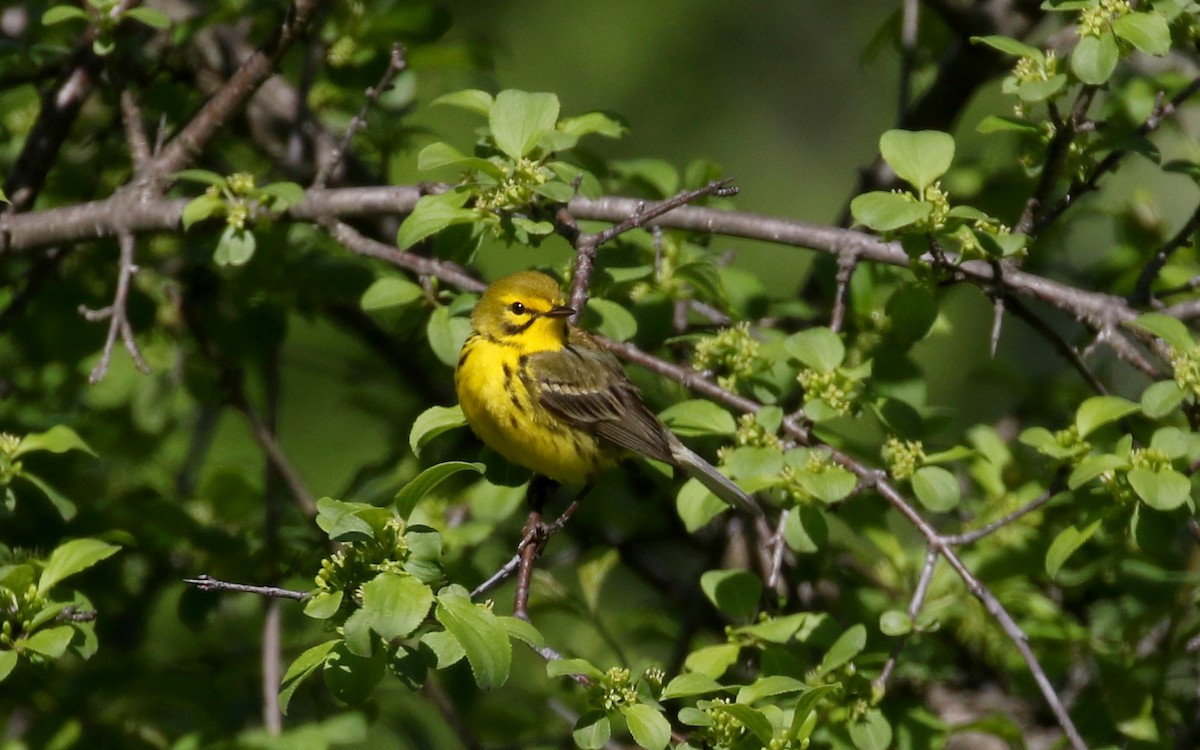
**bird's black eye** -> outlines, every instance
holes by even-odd
[[[521,315],[525,314],[526,310],[525,306],[521,302],[517,301],[511,304],[510,308],[513,313],[517,315]]]

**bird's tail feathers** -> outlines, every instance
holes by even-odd
[[[717,497],[731,506],[756,516],[763,516],[764,512],[755,498],[741,489],[702,457],[676,440],[672,441],[671,454],[678,464],[682,468],[692,477],[699,481]]]

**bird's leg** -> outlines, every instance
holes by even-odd
[[[529,621],[528,600],[534,561],[540,554],[549,536],[543,520],[542,510],[546,502],[558,487],[558,483],[543,476],[534,474],[527,491],[527,500],[530,510],[518,549],[520,560],[517,579],[513,613],[515,617]]]

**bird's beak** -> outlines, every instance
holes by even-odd
[[[570,307],[562,305],[557,305],[542,314],[543,316],[555,318],[568,317],[575,314],[576,311]]]

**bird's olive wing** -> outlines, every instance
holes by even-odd
[[[615,357],[592,342],[584,340],[554,352],[542,352],[527,357],[521,373],[526,385],[545,409],[572,426],[595,435],[630,451],[673,464],[670,443],[670,434],[657,418],[642,402],[635,386],[628,380]]]

